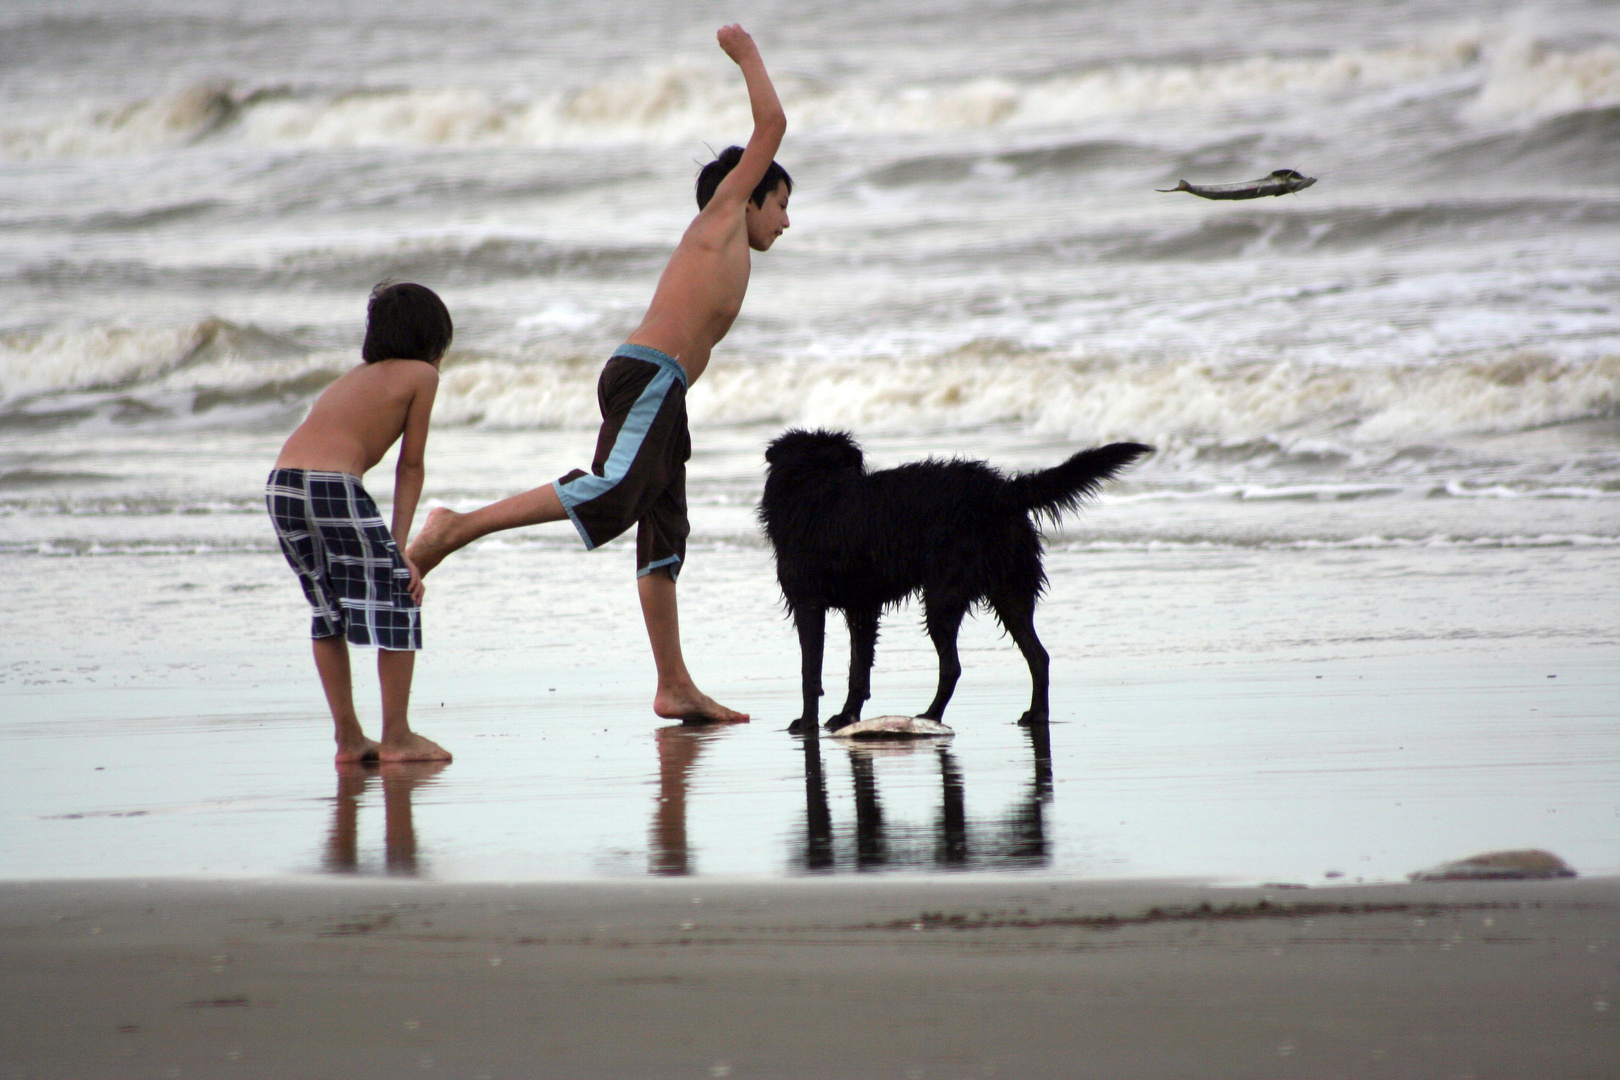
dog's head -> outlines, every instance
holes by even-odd
[[[864,469],[864,456],[859,446],[848,433],[824,430],[808,431],[796,428],[787,430],[768,445],[765,456],[773,474],[787,472],[832,473],[853,469],[858,471]]]

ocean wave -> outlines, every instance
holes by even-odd
[[[216,289],[227,280],[235,290],[249,291],[327,287],[353,288],[355,283],[386,279],[432,281],[438,289],[545,275],[613,276],[641,272],[655,277],[668,249],[652,245],[557,244],[536,238],[474,235],[470,236],[391,237],[343,246],[292,248],[256,264],[243,261],[223,262],[204,259],[174,265],[140,259],[75,259],[53,256],[21,263],[0,273],[0,284],[19,282],[29,287],[63,289],[92,287],[196,291]],[[0,387],[5,375],[0,367]]]
[[[1405,205],[1354,205],[1315,209],[1290,208],[1266,213],[1202,218],[1189,224],[1174,223],[1154,231],[1124,231],[1112,237],[1088,237],[1099,258],[1118,261],[1200,261],[1232,259],[1257,253],[1350,252],[1376,246],[1381,249],[1429,244],[1443,247],[1456,244],[1460,234],[1477,240],[1544,236],[1559,229],[1571,232],[1620,226],[1620,203],[1595,202],[1585,198],[1522,197],[1429,199]]]
[[[1457,480],[1434,481],[1422,478],[1403,477],[1374,483],[1339,480],[1304,483],[1272,484],[1203,484],[1195,487],[1150,489],[1102,496],[1101,501],[1123,503],[1189,503],[1219,501],[1265,502],[1348,502],[1372,499],[1399,498],[1427,500],[1446,497],[1474,500],[1574,499],[1585,500],[1620,498],[1620,479],[1612,486],[1524,481],[1513,483],[1485,483]]]
[[[17,331],[0,334],[0,401],[43,393],[118,386],[151,379],[186,362],[199,349],[210,334],[203,323],[187,327],[134,328],[115,326],[95,326],[79,329],[55,328],[39,332]]]
[[[266,511],[262,495],[258,492],[242,497],[190,497],[148,492],[133,494],[127,492],[129,477],[94,474],[48,474],[54,477],[42,490],[0,494],[0,516],[48,517],[53,516],[131,518],[260,516]],[[119,490],[124,494],[82,494],[72,488],[72,484],[95,484],[100,491]]]
[[[1458,536],[1447,533],[1412,537],[1369,535],[1347,539],[1283,538],[1243,541],[1228,539],[1107,539],[1062,541],[1048,544],[1048,549],[1056,552],[1177,551],[1244,549],[1288,551],[1377,550],[1429,548],[1484,550],[1495,549],[1620,547],[1620,536],[1588,534],[1558,534],[1491,536]]]
[[[123,155],[168,150],[218,138],[256,146],[325,149],[383,146],[426,147],[587,147],[626,142],[666,143],[711,138],[716,131],[747,130],[750,113],[734,74],[717,64],[666,62],[572,89],[500,94],[468,87],[237,87],[225,82],[203,82],[167,96],[106,107],[83,105],[50,117],[12,116],[0,120],[0,155],[14,159]],[[1608,57],[1601,48],[1578,54],[1539,53],[1520,63],[1510,51],[1489,52],[1483,32],[1474,30],[1384,49],[1347,48],[1327,55],[1291,56],[1260,55],[1217,61],[1126,61],[1024,80],[990,77],[897,86],[855,81],[838,85],[785,72],[777,88],[798,131],[827,134],[919,134],[1062,126],[1112,116],[1124,119],[1153,111],[1215,108],[1280,95],[1332,95],[1425,82],[1479,67],[1482,55],[1499,56],[1475,107],[1482,116],[1544,115],[1608,101]]]
[[[64,113],[41,122],[28,118],[12,117],[0,122],[0,154],[14,159],[57,158],[135,154],[183,147],[210,136],[235,120],[252,98],[237,98],[228,83],[200,83],[160,98],[140,100],[109,108],[80,103]]]
[[[1485,48],[1485,78],[1476,95],[1465,109],[1465,115],[1478,122],[1531,123],[1555,115],[1620,104],[1620,47],[1605,42],[1582,49],[1558,49],[1547,46],[1527,27],[1514,27]]]
[[[1092,140],[1088,139],[997,152],[969,151],[954,153],[927,153],[900,159],[871,169],[861,179],[877,187],[902,187],[915,184],[959,181],[981,170],[992,169],[1018,176],[1039,175],[1045,173],[1082,172],[1100,169],[1157,167],[1162,164],[1163,153],[1147,145],[1117,140]]]
[[[157,385],[162,378],[189,368],[208,367],[210,371],[203,384],[210,388],[235,383],[245,368],[252,368],[255,385],[261,385],[274,367],[297,366],[308,351],[287,340],[255,328],[237,326],[221,319],[207,319],[181,327],[139,327],[108,325],[0,333],[0,402],[14,404],[18,399],[65,392]]]
[[[772,422],[876,431],[934,430],[1013,422],[1039,432],[1080,440],[1139,439],[1167,447],[1275,438],[1287,445],[1331,435],[1338,443],[1403,446],[1462,434],[1517,431],[1596,416],[1612,416],[1620,409],[1620,354],[1582,362],[1531,354],[1423,366],[1343,367],[1281,362],[1218,364],[1200,360],[1078,360],[981,343],[932,360],[790,361],[759,365],[717,365],[692,392],[689,407],[696,423],[736,424]]]
[[[43,489],[53,490],[64,486],[111,481],[119,478],[111,474],[78,470],[21,468],[0,471],[0,492],[7,492]],[[6,512],[6,505],[0,502],[0,515]]]
[[[1620,409],[1620,355],[1578,362],[1525,353],[1481,361],[1380,368],[1313,366],[1290,362],[1221,365],[1202,361],[1079,360],[982,341],[964,349],[929,359],[794,360],[717,364],[691,392],[688,406],[695,424],[727,425],[778,424],[837,427],[869,432],[933,431],[1009,423],[1073,440],[1142,439],[1165,447],[1227,445],[1269,439],[1307,454],[1324,454],[1322,435],[1350,448],[1366,445],[1404,447],[1456,435],[1507,432],[1614,414]],[[501,427],[585,427],[596,423],[594,359],[531,364],[486,360],[446,370],[435,420]]]
[[[1615,152],[1620,143],[1620,104],[1587,108],[1539,121],[1522,130],[1499,132],[1438,151],[1430,157],[1438,175],[1483,174],[1522,180],[1537,176],[1560,175],[1560,186],[1596,186],[1620,183],[1620,155]]]
[[[99,556],[230,555],[274,552],[279,550],[274,543],[264,541],[181,543],[159,540],[108,543],[71,538],[58,538],[38,541],[0,541],[0,555],[36,555],[48,557],[95,557]]]
[[[818,359],[727,357],[692,388],[688,406],[694,423],[724,426],[795,424],[875,432],[936,431],[1009,423],[1067,439],[1129,438],[1175,446],[1236,447],[1269,440],[1303,454],[1332,454],[1367,446],[1408,447],[1456,435],[1513,432],[1620,413],[1620,353],[1575,360],[1525,352],[1424,364],[1357,366],[1281,361],[1216,362],[1205,358],[1081,356],[987,338],[942,354]],[[300,406],[355,361],[351,349],[317,348],[254,328],[213,319],[178,328],[95,327],[74,331],[16,332],[0,336],[0,425],[73,421],[121,407],[124,421],[192,419],[214,410]],[[443,366],[434,423],[514,428],[588,428],[598,422],[595,388],[601,357],[537,349],[524,357],[452,351]]]

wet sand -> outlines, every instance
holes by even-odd
[[[483,543],[435,573],[430,644],[419,669],[413,721],[457,754],[450,767],[332,771],[329,730],[302,636],[307,616],[279,561],[263,551],[142,556],[137,574],[115,559],[36,559],[0,582],[0,608],[54,613],[4,661],[0,727],[10,766],[0,799],[0,1080],[12,1077],[1045,1077],[1612,1077],[1620,859],[1616,836],[1614,549],[1070,549],[1054,541],[1041,627],[1054,661],[1054,722],[1044,742],[1011,724],[1028,698],[1027,672],[986,619],[963,628],[964,667],[947,744],[894,751],[798,742],[782,731],[798,706],[797,654],[742,498],[683,579],[683,626],[704,687],[758,717],[730,730],[687,732],[650,716],[648,672],[625,550],[584,557],[567,536]],[[1551,849],[1584,877],[1539,885],[1404,885],[1405,874],[1488,849]],[[888,620],[869,714],[899,712],[932,695],[935,658],[911,611]],[[375,716],[367,657],[356,690]],[[1163,880],[1276,885],[1218,889]],[[150,628],[115,640],[105,625]]]
[[[0,1068],[7,1077],[711,1077],[1563,1077],[1612,1077],[1620,1054],[1620,880],[1404,885],[1302,890],[1211,889],[1179,883],[1090,884],[1037,878],[714,881],[498,885],[123,881],[0,885],[0,981],[5,1001]]]
[[[11,769],[0,789],[0,879],[271,877],[278,874],[411,872],[436,881],[613,879],[680,872],[728,878],[793,877],[808,871],[1036,871],[1086,880],[1189,878],[1319,885],[1383,882],[1482,850],[1547,848],[1590,877],[1620,875],[1620,758],[1614,737],[1620,668],[1612,641],[1554,636],[1543,624],[1608,625],[1620,557],[1603,548],[1565,553],[1586,571],[1563,576],[1545,554],[1396,552],[1361,557],[1324,583],[1315,553],[1271,553],[1243,561],[1224,551],[1166,556],[1053,551],[1040,626],[1053,658],[1051,742],[1040,746],[1013,722],[1028,702],[1028,672],[992,620],[975,617],[962,628],[963,678],[946,719],[957,734],[945,744],[877,751],[824,739],[814,756],[783,730],[799,708],[797,644],[770,587],[770,554],[758,547],[703,552],[682,580],[690,663],[716,698],[755,713],[754,723],[710,732],[669,732],[653,714],[647,661],[626,549],[591,555],[557,544],[481,545],[435,572],[430,645],[419,661],[412,721],[457,756],[447,769],[335,777],[326,713],[307,653],[307,608],[272,555],[150,556],[139,563],[146,593],[108,592],[105,562],[39,559],[0,586],[19,611],[53,598],[51,631],[9,643],[24,676],[0,685],[0,735]],[[937,663],[913,607],[887,620],[868,715],[916,710],[932,696]],[[174,596],[145,634],[114,642],[96,628],[105,618],[141,620],[141,596]],[[356,696],[374,731],[377,691],[370,656],[356,652]],[[841,701],[846,648],[837,619],[829,635],[829,695]],[[1326,643],[1300,637],[1305,621],[1343,631]],[[268,605],[284,634],[263,630]]]

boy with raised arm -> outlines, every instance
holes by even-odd
[[[786,119],[753,39],[734,23],[717,31],[718,44],[743,72],[755,124],[746,148],[731,147],[703,169],[697,181],[698,212],[668,262],[643,321],[604,366],[597,388],[603,422],[590,473],[574,469],[556,481],[465,514],[434,508],[408,554],[424,575],[450,553],[488,533],[569,518],[590,550],[637,525],[638,593],[659,679],[653,706],[658,716],[692,722],[747,720],[747,716],[716,703],[696,687],[681,652],[675,582],[683,561],[688,531],[684,482],[690,447],[684,398],[688,386],[705,372],[712,348],[726,335],[739,311],[750,279],[750,251],[766,251],[788,226],[787,205],[793,182],[774,158],[786,128]]]
[[[329,385],[283,447],[267,482],[266,501],[279,544],[314,611],[312,631],[315,664],[334,720],[337,763],[450,760],[448,751],[410,730],[407,713],[416,651],[421,648],[420,603],[425,589],[415,568],[402,555],[423,485],[425,443],[439,378],[438,365],[453,336],[452,318],[438,296],[420,284],[379,285],[370,298],[362,363]],[[377,662],[383,713],[381,742],[366,738],[354,709],[347,644],[378,647]],[[384,521],[360,479],[399,440],[391,529]]]

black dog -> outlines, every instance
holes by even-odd
[[[1033,629],[1034,608],[1045,583],[1041,542],[1031,513],[1055,520],[1152,447],[1134,443],[1117,443],[1078,453],[1056,468],[1008,477],[982,462],[929,460],[868,473],[861,449],[847,433],[790,429],[767,448],[768,473],[758,516],[775,551],[779,583],[801,640],[803,712],[789,730],[813,733],[818,717],[826,610],[841,609],[849,626],[852,650],[847,701],[825,726],[834,731],[858,721],[869,690],[878,625],[883,608],[921,591],[927,629],[939,655],[939,682],[934,700],[920,716],[940,720],[961,673],[955,642],[962,618],[973,604],[986,601],[1026,658],[1034,684],[1031,705],[1019,723],[1038,724],[1048,720],[1048,655]]]

